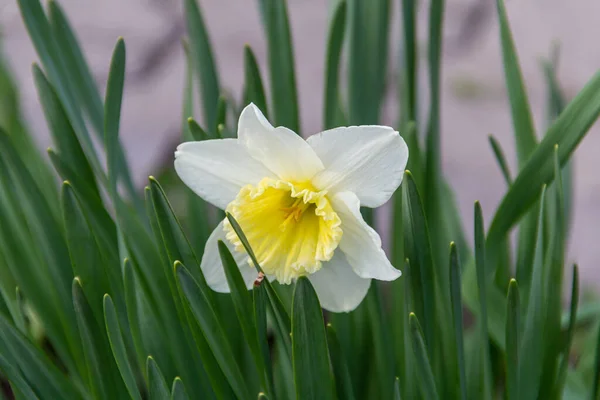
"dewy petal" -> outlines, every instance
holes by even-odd
[[[343,253],[338,250],[330,261],[323,263],[322,269],[308,277],[316,291],[322,307],[333,312],[349,312],[355,309],[361,302],[367,294],[371,280],[360,278],[352,269]]]
[[[381,239],[377,232],[364,221],[360,212],[360,203],[358,198],[353,192],[342,192],[336,194],[332,200],[334,209],[339,216],[342,222],[343,235],[339,245],[339,249],[344,252],[348,261],[357,275],[363,278],[368,278],[387,281],[394,280],[400,276],[401,272],[393,267],[384,252],[381,246]]]
[[[254,280],[257,278],[258,274],[255,268],[249,263],[247,254],[235,251],[234,246],[225,238],[224,223],[223,220],[211,234],[206,243],[204,252],[201,263],[201,269],[208,284],[214,291],[222,293],[229,293],[230,289],[225,274],[218,249],[218,240],[222,241],[226,244],[233,256],[241,272],[245,283],[248,289],[252,288]]]
[[[356,193],[362,205],[369,207],[377,207],[388,201],[391,196],[401,183],[408,158],[408,148],[402,137],[391,128],[382,126],[354,126],[331,129],[309,137],[307,141],[323,162],[326,169],[313,178],[313,183],[318,189],[332,192],[349,191]]]
[[[242,187],[248,184],[257,184],[260,180],[273,174],[257,160],[250,156],[245,146],[241,145],[237,139],[219,139],[184,143],[178,146],[175,156],[175,169],[183,182],[202,198],[223,210],[234,199]]]
[[[238,140],[247,147],[249,153],[257,160],[261,162],[281,179],[295,181],[305,181],[310,179],[317,173],[323,170],[323,163],[304,139],[285,127],[274,128],[266,119],[261,112],[253,103],[244,108],[240,116],[238,126]]]

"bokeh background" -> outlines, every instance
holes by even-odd
[[[173,150],[180,140],[184,75],[184,56],[180,41],[185,32],[181,2],[176,0],[106,0],[100,1],[60,0],[78,36],[99,85],[105,85],[111,53],[117,36],[125,37],[128,60],[121,133],[137,185],[144,187],[148,175],[171,163]],[[488,143],[488,134],[493,133],[506,151],[514,173],[515,157],[511,122],[506,94],[494,2],[483,0],[447,0],[444,32],[442,119],[443,170],[455,189],[463,219],[471,232],[473,200],[480,200],[488,220],[506,188]],[[558,75],[561,87],[567,98],[573,96],[600,67],[600,53],[598,49],[600,2],[593,0],[507,0],[506,6],[539,136],[544,132],[544,112],[548,95],[540,62],[551,57],[554,48],[558,48]],[[309,134],[321,130],[326,25],[333,0],[287,0],[294,45],[303,132]],[[256,0],[200,0],[223,84],[238,100],[241,96],[243,77],[243,45],[250,44],[262,66],[266,61],[265,42]],[[584,286],[600,286],[600,135],[596,125],[574,154],[575,191],[574,210],[569,261],[578,261]],[[0,47],[16,78],[26,119],[42,150],[51,143],[31,75],[31,63],[37,59],[20,17],[15,0],[0,0]],[[398,3],[393,2],[393,29],[388,77],[388,95],[384,110],[384,122],[393,125],[398,115],[397,88],[401,47]],[[425,27],[428,2],[421,0],[419,18],[421,25],[421,100],[427,105]]]

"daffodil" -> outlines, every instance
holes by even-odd
[[[314,135],[305,140],[285,127],[273,127],[254,104],[250,104],[242,112],[239,120],[237,140],[232,138],[182,143],[175,152],[175,168],[182,181],[204,200],[228,212],[239,222],[267,278],[288,285],[301,276],[307,276],[313,285],[324,308],[336,312],[347,312],[357,307],[365,296],[373,279],[388,281],[398,278],[402,273],[393,267],[382,249],[380,236],[361,217],[360,206],[378,207],[387,202],[401,182],[408,157],[408,148],[399,133],[386,126],[356,126],[335,128]],[[201,264],[201,268],[210,287],[217,292],[230,292],[218,251],[217,240],[223,240],[233,253],[249,289],[258,275],[231,225],[226,218],[214,230],[207,241]]]

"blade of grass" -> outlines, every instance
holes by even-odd
[[[296,282],[293,299],[292,312],[292,338],[294,379],[296,390],[297,399],[333,399],[334,388],[330,368],[329,353],[321,308],[316,292],[307,278],[301,277]]]
[[[417,53],[416,32],[417,28],[416,13],[417,9],[415,0],[402,0],[402,4],[401,8],[403,25],[403,39],[404,47],[403,51],[404,65],[404,69],[401,74],[404,76],[404,88],[400,88],[404,93],[399,97],[404,100],[401,103],[402,108],[401,113],[402,126],[410,121],[416,122],[418,114],[417,109],[418,105],[417,94]]]
[[[512,279],[509,284],[507,304],[506,338],[507,354],[507,388],[508,400],[519,399],[519,385],[520,376],[519,366],[520,328],[521,323],[520,316],[520,306],[518,285],[516,280]]]

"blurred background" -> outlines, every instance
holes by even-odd
[[[124,36],[127,46],[127,75],[121,127],[121,135],[137,184],[143,188],[148,176],[171,164],[174,147],[180,142],[185,61],[181,43],[185,28],[181,2],[176,0],[104,0],[100,2],[83,2],[79,0],[60,0],[74,28],[99,85],[105,86],[111,52],[118,36]],[[494,3],[486,0],[447,0],[444,30],[442,120],[441,124],[444,172],[455,189],[462,215],[468,225],[466,232],[471,234],[473,200],[480,200],[488,220],[505,190],[505,184],[488,143],[488,134],[493,133],[506,151],[512,168],[515,159],[511,120],[506,93]],[[578,0],[575,8],[571,2],[556,0],[507,0],[506,6],[539,136],[545,129],[543,122],[547,96],[541,61],[558,54],[558,75],[561,87],[567,98],[572,97],[600,67],[600,54],[598,50],[600,1]],[[321,131],[326,26],[334,0],[287,0],[294,44],[303,133],[307,135]],[[250,44],[263,67],[266,63],[265,44],[257,3],[251,0],[200,0],[223,85],[239,100],[243,82],[243,45]],[[568,261],[579,262],[583,285],[600,287],[600,246],[597,242],[600,235],[600,136],[596,125],[574,155],[575,186],[574,215]],[[51,143],[31,74],[31,63],[37,59],[14,0],[0,0],[0,48],[16,79],[26,120],[42,150]],[[400,47],[400,13],[397,2],[393,2],[392,33],[387,101],[384,107],[384,122],[394,126],[398,113],[397,90]],[[425,29],[420,29],[423,44],[420,48],[421,99],[427,104]],[[421,28],[426,28],[427,0],[419,4]],[[421,106],[423,116],[428,111]]]

